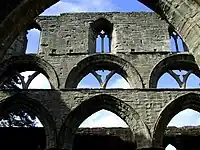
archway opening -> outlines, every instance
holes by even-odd
[[[9,78],[5,81],[2,88],[8,89],[12,88],[10,89],[51,89],[51,85],[49,81],[46,76],[45,76],[41,73],[37,71],[25,71],[23,72],[17,73]]]
[[[22,105],[17,106],[13,106],[13,105],[3,111],[2,114],[0,122],[0,132],[2,136],[1,135],[0,142],[2,149],[19,149],[24,150],[28,149],[31,150],[41,149],[45,149],[46,145],[46,137],[45,130],[42,123],[40,121],[36,115],[36,114],[31,111]]]
[[[169,144],[165,149],[166,150],[176,150],[176,149],[173,145]]]
[[[128,126],[120,117],[113,113],[104,109],[103,109],[99,111],[98,111],[83,121],[79,127],[80,128],[88,128],[105,127],[119,127],[128,128]]]
[[[166,129],[165,130],[164,145],[167,143],[172,143],[179,149],[185,148],[188,149],[195,149],[195,148],[198,144],[198,139],[194,138],[200,133],[196,132],[199,130],[200,120],[200,114],[198,111],[194,110],[189,107],[189,108],[183,110],[176,114],[169,122]],[[165,149],[168,150],[175,150],[175,146],[173,149],[170,144],[169,147]]]
[[[186,126],[199,126],[200,124],[200,114],[199,112],[189,108],[187,109],[186,109],[180,112],[173,117],[168,124],[168,128],[170,126],[178,127],[178,128]]]
[[[99,70],[95,71],[92,71],[84,77],[83,78],[79,83],[77,87],[78,88],[100,88],[104,89],[119,88],[127,89],[131,87],[130,86],[128,82],[120,75],[114,70],[110,71],[111,70]]]
[[[27,36],[26,34],[27,38],[27,41],[28,39],[26,50],[26,54],[37,54],[39,50],[40,42],[40,36],[41,30],[40,30],[36,28],[32,28],[32,29],[27,30]]]
[[[157,83],[157,88],[179,88],[183,89],[194,88],[199,88],[200,86],[200,77],[199,79],[198,75],[194,74],[192,70],[168,70],[167,72],[162,75],[159,79]]]
[[[105,109],[101,109],[90,116],[83,121],[80,125],[76,133],[74,140],[73,146],[73,150],[75,150],[81,147],[85,149],[93,149],[94,147],[91,148],[91,143],[95,144],[95,149],[99,150],[102,149],[107,150],[114,149],[118,150],[123,149],[131,149],[136,150],[136,145],[134,141],[133,143],[132,133],[125,121],[124,121],[118,116],[110,111],[109,111]],[[126,136],[122,135],[122,133],[126,134]]]

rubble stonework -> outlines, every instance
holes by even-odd
[[[72,149],[74,137],[79,126],[85,119],[94,113],[102,109],[108,110],[114,113],[123,119],[130,128],[133,140],[136,145],[136,149],[162,149],[166,147],[163,142],[166,127],[172,117],[184,109],[189,108],[200,110],[198,103],[200,94],[198,89],[161,89],[157,88],[157,82],[162,75],[169,70],[192,70],[195,75],[199,76],[199,68],[194,55],[188,52],[180,53],[172,53],[170,50],[169,24],[160,18],[153,12],[144,13],[134,12],[130,13],[110,12],[108,13],[68,13],[57,16],[41,16],[37,17],[37,23],[41,29],[41,33],[40,46],[38,54],[25,54],[24,49],[20,52],[4,60],[0,65],[0,85],[3,85],[5,81],[15,73],[22,71],[27,71],[34,70],[42,73],[49,79],[52,89],[43,90],[39,89],[13,90],[1,90],[0,99],[0,107],[5,110],[9,110],[12,105],[25,107],[37,115],[44,126],[46,137],[46,149],[54,148],[67,149]],[[109,70],[113,70],[126,79],[132,89],[77,89],[78,83],[88,74],[92,71],[102,69]],[[96,33],[101,27],[109,34],[111,42],[111,51],[107,53],[99,53],[95,52]]]

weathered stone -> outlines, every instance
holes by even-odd
[[[74,137],[79,126],[85,119],[94,113],[102,109],[108,110],[116,114],[124,120],[130,128],[133,139],[137,146],[137,149],[162,149],[164,136],[167,125],[174,115],[187,108],[191,108],[200,111],[200,92],[196,89],[156,89],[158,80],[163,74],[169,70],[192,70],[195,75],[200,76],[199,67],[195,55],[188,53],[179,53],[175,54],[170,52],[169,45],[168,24],[152,12],[146,13],[140,13],[134,12],[130,13],[111,12],[107,13],[69,13],[58,16],[41,16],[36,19],[41,29],[41,40],[39,53],[36,55],[24,55],[24,48],[25,43],[17,38],[20,49],[16,48],[16,53],[12,52],[10,57],[5,56],[0,65],[0,85],[3,85],[5,81],[17,72],[34,70],[43,73],[50,81],[52,88],[51,90],[1,90],[0,97],[0,110],[9,110],[13,106],[18,107],[22,106],[36,114],[40,119],[44,126],[46,137],[46,149],[54,148],[72,149]],[[126,79],[130,85],[132,89],[77,89],[77,86],[81,79],[92,71],[101,70],[101,69],[115,71]],[[96,53],[96,34],[102,29],[110,36],[111,44],[111,51],[108,53]],[[195,42],[196,38],[191,37],[194,33],[194,29],[188,30],[189,43]],[[165,12],[175,11],[165,7]],[[174,24],[181,21],[174,19]],[[184,2],[181,6],[182,9],[186,3]],[[167,3],[168,7],[172,3]]]

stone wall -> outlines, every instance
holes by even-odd
[[[174,54],[169,51],[169,45],[168,24],[153,13],[111,13],[69,13],[58,16],[41,16],[36,19],[41,29],[41,40],[39,53],[35,55],[14,56],[0,64],[0,85],[4,84],[7,78],[17,72],[34,70],[43,73],[49,80],[52,86],[50,90],[33,89],[27,90],[9,90],[2,89],[0,95],[0,110],[10,110],[12,106],[25,108],[37,115],[43,124],[46,136],[46,148],[51,148],[56,147],[60,148],[71,149],[73,145],[73,139],[80,124],[88,117],[99,110],[104,109],[111,111],[123,119],[130,128],[133,139],[137,145],[137,149],[157,147],[158,148],[163,147],[163,143],[164,133],[168,123],[177,113],[187,108],[194,109],[200,111],[199,98],[200,92],[195,89],[186,90],[180,89],[157,89],[157,82],[160,76],[169,70],[192,70],[195,75],[200,76],[199,68],[193,55],[189,53]],[[83,77],[92,71],[97,69],[114,70],[129,82],[131,89],[77,89],[77,85]],[[107,54],[103,53],[94,53],[95,42],[94,39],[94,26],[102,17],[110,29],[105,31],[112,34],[111,53]],[[24,51],[23,47],[20,52]]]
[[[112,48],[111,52],[114,53],[121,52],[125,53],[130,52],[146,52],[165,51],[169,51],[169,43],[168,24],[162,20],[154,13],[139,13],[135,12],[131,13],[122,13],[115,12],[110,13],[70,13],[62,14],[59,16],[49,16],[51,17],[44,16],[36,18],[40,24],[42,29],[41,38],[41,54],[48,55],[52,53],[62,55],[60,54],[77,53],[89,53],[95,51],[90,49],[96,47],[90,44],[95,44],[94,39],[92,36],[91,24],[97,20],[101,18],[105,18],[113,25],[112,38]]]

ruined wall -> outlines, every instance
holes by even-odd
[[[189,54],[178,54],[170,53],[169,48],[168,24],[161,20],[153,13],[117,13],[69,13],[58,16],[41,16],[36,19],[42,31],[40,47],[38,55],[28,55],[13,57],[1,64],[0,69],[0,85],[12,74],[18,71],[35,70],[44,74],[49,80],[52,86],[52,90],[27,90],[2,90],[0,95],[1,99],[0,104],[0,108],[6,110],[14,104],[17,107],[23,106],[31,111],[40,118],[44,126],[46,137],[46,147],[49,148],[55,147],[69,149],[71,150],[75,133],[81,123],[88,117],[99,110],[104,109],[111,111],[123,119],[131,129],[134,141],[137,145],[137,149],[154,147],[158,148],[163,147],[163,141],[165,128],[172,117],[179,112],[187,108],[192,108],[200,110],[199,101],[199,93],[196,89],[190,90],[176,89],[157,89],[157,82],[160,76],[169,70],[178,69],[192,70],[196,75],[200,75],[199,68],[193,55]],[[78,84],[84,76],[91,72],[91,71],[100,69],[109,70],[114,70],[125,78],[131,86],[131,89],[76,89]],[[109,29],[103,29],[112,36],[111,53],[94,53],[96,33],[94,31],[98,21],[102,16]]]
[[[52,53],[62,55],[60,54],[77,53],[77,54],[84,53],[89,53],[95,50],[90,50],[95,47],[91,45],[95,43],[92,35],[91,24],[97,20],[101,18],[105,18],[113,25],[112,38],[112,47],[111,52],[115,53],[120,52],[146,52],[165,51],[169,51],[169,42],[168,25],[155,14],[156,13],[148,13],[69,13],[63,14],[59,16],[49,17],[38,17],[42,29],[41,38],[41,52],[47,55]]]

